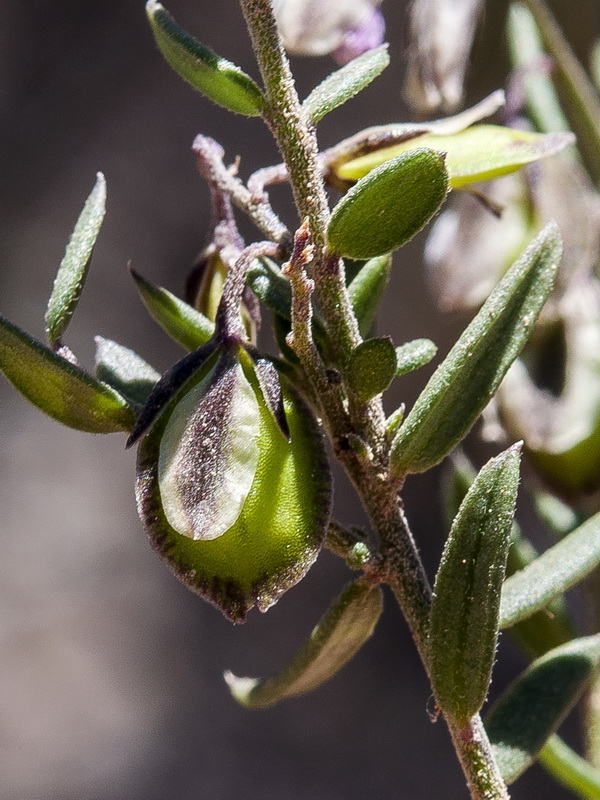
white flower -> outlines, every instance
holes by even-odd
[[[286,49],[291,53],[303,55],[324,55],[331,52],[340,63],[345,63],[361,53],[379,45],[383,40],[385,27],[382,15],[378,7],[382,0],[273,0],[274,10]]]

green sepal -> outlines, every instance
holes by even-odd
[[[266,679],[238,677],[227,671],[225,678],[234,697],[244,706],[255,708],[272,705],[283,699],[311,691],[332,677],[351,659],[370,637],[381,614],[383,605],[383,593],[379,587],[372,588],[358,581],[347,585],[326,612],[303,645],[283,669]]]
[[[391,339],[387,337],[366,339],[353,350],[350,356],[346,370],[346,377],[349,387],[360,402],[364,403],[385,391],[388,387],[396,374],[397,366],[396,351]]]
[[[600,564],[600,513],[598,513],[555,545],[547,550],[530,564],[507,579],[502,592],[501,617],[500,621],[501,627],[509,627],[545,607],[552,601],[584,578]]]
[[[548,223],[506,274],[428,382],[400,429],[392,447],[391,464],[393,472],[398,475],[424,471],[438,463],[455,447],[468,432],[497,389],[508,368],[519,354],[530,334],[539,313],[552,288],[562,250],[560,237],[556,224]]]
[[[130,431],[134,423],[134,412],[125,399],[108,385],[97,380],[80,368],[55,353],[8,321],[0,317],[0,369],[13,386],[33,404],[52,418],[72,428],[94,433],[104,433]]]
[[[331,74],[315,87],[302,104],[302,110],[309,117],[313,124],[319,122],[324,116],[356,95],[372,82],[389,65],[388,45],[384,44],[358,56],[342,67]]]
[[[429,631],[429,667],[434,694],[445,715],[462,725],[478,712],[486,698],[496,651],[501,588],[504,577],[518,488],[521,445],[515,445],[488,462],[476,477],[460,507],[444,549],[434,588]]]
[[[353,278],[348,287],[349,299],[358,323],[361,335],[366,336],[372,328],[382,299],[389,281],[391,271],[392,259],[391,255],[387,254],[370,259],[364,264]]]
[[[154,284],[143,277],[133,269],[129,269],[135,282],[143,302],[152,318],[162,327],[164,331],[187,350],[192,351],[204,344],[210,339],[214,331],[214,323],[202,314],[167,290]]]
[[[213,386],[215,378],[208,374],[215,368],[212,360],[202,362],[195,375],[181,385],[139,446],[136,491],[139,512],[154,548],[186,585],[212,603],[233,622],[243,622],[252,606],[265,611],[304,576],[318,555],[326,533],[331,507],[331,476],[322,434],[315,417],[287,381],[281,378],[285,414],[289,426],[290,440],[286,440],[265,401],[249,357],[241,348],[238,354],[258,405],[258,427],[254,438],[259,450],[254,479],[237,518],[230,528],[216,538],[194,539],[177,531],[168,521],[163,505],[159,466],[165,434],[174,432],[175,415],[189,410],[180,406],[202,381],[208,378],[207,386]],[[210,425],[205,425],[206,436],[187,443],[189,463],[201,463],[221,441],[210,432]],[[205,412],[216,420],[228,414],[218,403],[212,408],[206,405]],[[176,441],[172,435],[170,447]],[[163,464],[167,452],[163,449]]]
[[[45,318],[47,337],[51,344],[59,342],[68,325],[79,300],[87,275],[93,251],[105,214],[106,192],[106,183],[103,174],[99,172],[94,186],[77,221],[55,279]]]
[[[418,233],[440,208],[448,192],[448,178],[444,163],[444,157],[439,153],[423,148],[410,150],[378,166],[357,182],[341,199],[333,210],[328,229],[329,246],[333,251],[352,258],[367,259],[383,255],[400,247]]]
[[[154,386],[160,378],[160,374],[137,354],[132,350],[112,340],[96,335],[96,377],[101,381],[109,385],[134,406],[143,407]]]
[[[399,376],[412,372],[428,364],[435,356],[437,352],[437,347],[433,341],[425,338],[410,341],[396,348],[397,364],[396,374]]]
[[[485,725],[500,772],[507,783],[513,782],[534,762],[547,739],[552,735],[575,703],[600,662],[600,636],[596,635],[574,640],[549,652],[532,663],[529,668],[510,685],[493,706],[486,718]]]
[[[270,309],[287,320],[291,320],[292,289],[289,279],[283,275],[270,259],[255,259],[250,266],[246,274],[247,284],[262,303]]]
[[[347,181],[359,180],[383,163],[415,148],[427,148],[445,154],[450,186],[455,189],[474,182],[486,180],[512,172],[530,163],[555,154],[574,142],[574,136],[569,131],[544,134],[492,125],[476,125],[461,131],[450,134],[427,133],[396,145],[378,150],[339,166],[336,171],[337,177]]]
[[[183,30],[157,0],[150,0],[146,5],[147,15],[158,47],[169,64],[181,77],[214,102],[234,112],[249,116],[261,116],[265,103],[264,95],[253,79],[237,66],[214,52]]]

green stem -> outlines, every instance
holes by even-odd
[[[266,106],[265,116],[284,158],[300,217],[305,220],[313,249],[310,278],[314,279],[315,294],[327,326],[335,367],[342,371],[350,353],[361,341],[357,323],[350,304],[341,260],[327,250],[327,227],[330,215],[318,160],[318,149],[314,130],[304,115],[294,85],[288,61],[279,36],[270,0],[240,0],[264,83]],[[375,401],[359,410],[352,404],[344,410],[342,387],[335,398],[331,398],[331,381],[325,394],[320,397],[336,454],[353,481],[380,539],[382,560],[390,583],[409,625],[426,670],[428,666],[428,632],[431,591],[422,563],[402,510],[398,494],[400,482],[388,476],[385,425],[381,402]],[[508,795],[491,752],[481,720],[476,715],[467,727],[459,730],[449,722],[451,733],[473,800],[507,800]],[[306,350],[302,363],[308,370],[315,369],[316,389],[322,382],[307,324],[306,294],[308,287],[301,284],[296,264],[289,264],[296,274],[295,301],[298,317],[293,336],[304,336],[297,345]],[[372,459],[349,445],[352,433],[361,436],[372,453]]]
[[[600,772],[587,761],[574,752],[559,736],[553,735],[546,743],[540,754],[539,759],[544,768],[555,777],[557,781],[581,796],[593,800],[600,800]]]

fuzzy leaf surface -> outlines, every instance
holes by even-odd
[[[456,188],[475,182],[494,178],[514,171],[530,163],[555,154],[574,142],[574,136],[569,131],[545,134],[492,125],[476,125],[459,132],[448,134],[427,133],[396,145],[379,150],[341,165],[336,171],[339,177],[345,180],[358,180],[378,165],[416,147],[425,147],[445,154],[450,186]]]
[[[0,369],[13,386],[32,403],[51,417],[72,428],[94,433],[106,433],[132,430],[135,415],[126,400],[109,386],[97,380],[83,370],[58,355],[5,319],[0,318]]]
[[[502,628],[509,627],[545,607],[552,601],[583,579],[600,564],[600,513],[598,513],[546,551],[527,566],[507,579],[503,587],[500,622]]]
[[[162,327],[165,332],[186,349],[192,351],[204,344],[209,340],[214,331],[214,323],[194,308],[167,290],[154,284],[141,276],[141,275],[131,268],[131,273],[143,302],[152,318]]]
[[[555,649],[533,662],[529,668],[510,685],[493,706],[486,718],[485,725],[495,757],[504,780],[509,783],[515,780],[534,762],[547,739],[553,734],[575,703],[600,662],[600,637],[596,635],[577,639]]]
[[[391,462],[393,471],[398,475],[425,471],[443,459],[468,432],[495,392],[511,364],[521,351],[552,288],[562,251],[560,235],[555,223],[549,223],[533,241],[500,282],[444,360],[436,370],[400,428],[392,447]]]
[[[426,149],[413,149],[409,152],[401,154],[374,169],[356,183],[341,199],[333,210],[328,229],[329,245],[332,250],[350,258],[369,259],[386,254],[402,246],[418,233],[438,210],[445,199],[448,191],[448,178],[442,154]]]
[[[361,335],[367,336],[375,321],[376,316],[390,278],[392,259],[390,255],[386,254],[371,259],[364,264],[350,283],[348,287],[350,302],[357,319]]]
[[[311,121],[315,124],[327,114],[353,97],[372,82],[389,65],[388,45],[384,44],[379,47],[369,50],[355,58],[345,65],[331,74],[315,87],[302,104],[303,111],[310,117]]]
[[[429,637],[430,669],[434,694],[443,711],[459,724],[465,724],[481,707],[487,695],[496,650],[501,589],[504,578],[519,481],[520,445],[516,445],[490,460],[478,474],[463,500],[446,543],[435,582],[431,612]]]
[[[158,47],[169,64],[183,79],[216,103],[234,112],[250,116],[260,116],[264,105],[264,96],[254,80],[237,66],[202,44],[181,28],[157,0],[149,0],[146,6],[147,15]]]
[[[346,372],[348,382],[352,390],[361,402],[366,402],[387,389],[396,374],[397,366],[396,351],[390,337],[366,339],[351,353]]]
[[[403,375],[414,371],[428,364],[435,356],[437,352],[437,347],[434,342],[428,339],[423,338],[410,341],[396,348],[397,364],[396,375]]]
[[[79,300],[87,275],[94,247],[105,215],[106,193],[106,182],[102,173],[98,173],[95,184],[77,221],[55,279],[45,318],[47,336],[51,343],[58,342],[66,329]]]
[[[112,340],[96,335],[96,377],[101,381],[109,385],[134,405],[140,406],[145,403],[153,387],[161,377],[157,371],[132,350]]]
[[[244,706],[255,708],[272,705],[283,699],[313,690],[337,673],[358,651],[370,637],[381,614],[383,603],[383,593],[379,587],[372,588],[358,582],[347,585],[326,612],[306,642],[280,671],[265,679],[238,677],[228,672],[225,677],[233,696]]]

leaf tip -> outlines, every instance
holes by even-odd
[[[225,681],[233,698],[239,703],[247,708],[251,706],[249,699],[252,691],[259,681],[255,678],[247,677],[239,677],[233,674],[230,670],[226,670],[223,675]]]

